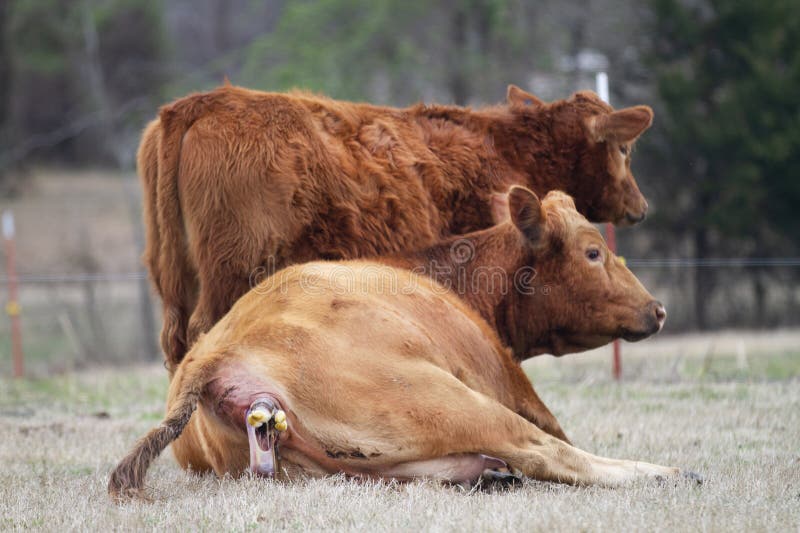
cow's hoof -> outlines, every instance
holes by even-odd
[[[486,469],[478,480],[477,485],[480,489],[489,491],[500,490],[505,490],[522,485],[522,477],[519,476],[507,471],[502,471]]]
[[[687,481],[696,485],[703,485],[704,479],[702,475],[692,471],[682,471],[682,477]]]

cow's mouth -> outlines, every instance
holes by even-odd
[[[258,399],[252,403],[245,416],[245,421],[247,429],[250,455],[250,470],[257,475],[267,477],[274,477],[278,467],[278,458],[277,449],[279,432],[287,430],[286,414],[281,410],[276,408],[270,400]]]
[[[611,335],[597,334],[569,334],[563,333],[560,335],[551,334],[547,352],[557,357],[568,354],[577,353],[593,349],[611,342],[615,337]]]
[[[640,330],[635,330],[623,328],[619,337],[629,342],[637,342],[645,339],[660,331],[661,327],[659,323],[654,321],[654,322],[644,329]]]
[[[643,221],[646,217],[646,211],[638,213],[636,213],[629,211],[625,211],[625,213],[619,218],[615,222],[617,226],[624,227],[629,227],[637,224]]]
[[[649,331],[637,331],[625,330],[621,336],[622,339],[629,342],[637,342],[645,339],[651,336],[655,332]]]

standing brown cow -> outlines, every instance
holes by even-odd
[[[647,206],[630,172],[630,145],[652,122],[652,111],[644,105],[615,111],[588,91],[548,104],[511,85],[506,104],[482,109],[418,105],[403,109],[340,102],[304,93],[274,94],[226,86],[208,93],[188,96],[164,107],[144,132],[138,156],[139,172],[143,182],[147,241],[145,260],[164,305],[162,345],[171,372],[200,332],[207,331],[250,286],[251,272],[265,264],[276,268],[313,259],[373,256],[427,246],[447,236],[490,226],[489,195],[517,183],[542,193],[558,188],[574,196],[578,209],[592,220],[634,223],[644,218]]]
[[[283,269],[240,299],[228,314],[194,345],[171,379],[166,419],[140,442],[112,473],[108,488],[113,496],[139,495],[149,463],[170,443],[181,465],[196,470],[240,474],[248,469],[265,476],[345,472],[353,476],[403,479],[433,477],[455,481],[472,481],[486,468],[505,465],[535,479],[570,483],[616,485],[640,477],[675,476],[680,470],[641,462],[606,459],[584,452],[557,438],[558,424],[539,400],[518,362],[512,359],[490,326],[452,291],[424,275],[370,261],[308,263]],[[607,248],[598,231],[579,216],[570,200],[554,192],[542,202],[527,189],[516,187],[509,192],[510,222],[485,231],[477,255],[515,256],[505,267],[518,269],[529,267],[582,272],[574,281],[587,290],[583,297],[560,300],[560,321],[580,324],[582,343],[600,345],[624,331],[645,337],[661,329],[664,311]],[[522,284],[511,288],[513,307],[508,314],[520,336],[538,339],[550,327],[536,317],[550,313]],[[518,414],[520,404],[534,404],[553,421],[546,429]],[[604,287],[619,297],[607,298],[593,287]]]

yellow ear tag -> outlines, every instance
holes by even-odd
[[[618,259],[623,266],[626,266],[626,259],[622,256],[618,256]]]

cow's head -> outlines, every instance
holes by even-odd
[[[599,347],[617,338],[633,341],[641,340],[657,332],[662,328],[666,315],[663,305],[654,299],[619,258],[610,252],[598,230],[578,213],[571,198],[558,191],[549,192],[541,203],[534,193],[524,187],[514,186],[507,195],[508,217],[520,236],[522,247],[517,273],[514,277],[514,287],[505,298],[502,312],[497,315],[498,329],[507,332],[507,341],[514,349],[516,356],[522,359],[541,353],[561,355]]]
[[[531,179],[531,185],[538,190],[562,189],[573,197],[579,211],[595,222],[610,222],[627,225],[637,223],[645,217],[648,205],[640,191],[630,169],[632,147],[635,141],[652,123],[653,113],[649,106],[638,106],[615,110],[590,91],[579,92],[568,99],[546,104],[534,96],[512,85],[508,90],[507,100],[514,120],[514,151],[512,156]],[[549,183],[538,183],[547,176]],[[563,175],[552,175],[559,172]]]

